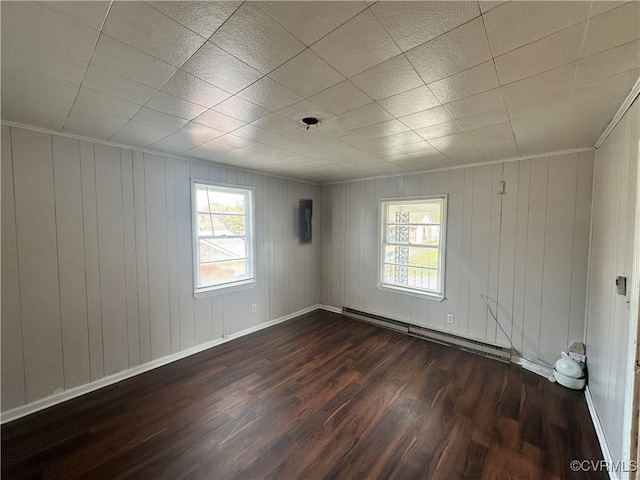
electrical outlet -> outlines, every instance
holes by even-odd
[[[454,322],[454,315],[452,314],[447,314],[447,323],[453,324]]]
[[[257,312],[257,306],[258,305],[254,304],[252,306],[252,312],[255,312],[253,313]]]

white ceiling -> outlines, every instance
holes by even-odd
[[[2,115],[3,120],[318,182],[427,170],[593,146],[640,76],[640,2],[588,1],[501,2],[497,1],[417,1],[167,2],[75,2],[1,1]],[[310,115],[320,119],[320,125],[306,130],[300,120]]]

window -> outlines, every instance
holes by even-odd
[[[403,293],[444,298],[444,278],[446,215],[446,196],[432,196],[413,199],[381,199],[381,235],[380,270],[378,287]]]
[[[195,291],[196,297],[205,292],[214,292],[223,289],[247,287],[255,283],[253,227],[253,189],[216,184],[193,180],[193,187],[194,263]]]

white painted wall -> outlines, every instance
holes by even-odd
[[[420,174],[321,186],[321,303],[336,307],[347,306],[474,339],[508,346],[508,341],[498,329],[479,294],[484,293],[498,302],[498,318],[518,349],[527,355],[553,363],[572,340],[583,340],[592,183],[593,151],[552,157]],[[380,198],[441,194],[449,194],[446,263],[446,300],[441,302],[381,291],[376,288],[379,231],[378,212]],[[506,181],[506,194],[498,195],[498,187],[500,180]],[[446,323],[447,312],[455,314],[455,324]]]
[[[629,287],[632,283],[633,241],[638,161],[638,143],[640,139],[640,105],[637,99],[596,153],[594,176],[593,210],[586,337],[589,369],[589,390],[613,460],[624,460],[623,448],[625,435],[624,420],[625,401],[632,387],[627,381],[629,323],[630,319],[629,294],[625,297],[616,294],[615,276],[627,276]]]
[[[319,187],[217,166],[149,154],[17,128],[2,126],[2,408],[3,412],[153,361],[318,304],[319,298],[319,260],[318,215],[314,215],[315,238],[311,244],[300,245],[297,238],[297,207],[300,198],[319,199]],[[256,187],[257,286],[251,289],[200,300],[193,298],[190,193],[191,177]],[[251,313],[251,304],[257,304],[257,313]]]

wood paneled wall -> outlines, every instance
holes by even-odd
[[[570,341],[583,339],[590,223],[593,151],[552,157],[420,174],[321,186],[321,303],[336,307],[347,306],[474,339],[508,346],[508,341],[497,326],[480,294],[484,294],[493,300],[492,308],[516,347],[527,356],[540,358],[551,364]],[[441,302],[381,291],[376,288],[379,233],[378,217],[379,199],[387,197],[408,197],[431,194],[449,194],[445,289],[446,299]],[[506,181],[506,194],[498,195],[499,183]],[[455,314],[454,324],[448,324],[445,317],[449,313]]]
[[[634,233],[640,133],[640,105],[637,99],[596,153],[594,178],[593,219],[586,336],[589,371],[589,389],[613,459],[619,461],[624,459],[624,436],[630,434],[624,425],[625,401],[629,400],[632,387],[627,379],[630,312],[630,294],[632,279]],[[627,297],[616,294],[615,276],[627,276]]]
[[[6,411],[101,378],[319,304],[319,239],[316,235],[311,244],[300,245],[297,236],[297,207],[301,197],[319,201],[319,187],[238,170],[86,142],[18,128],[2,126],[2,407]],[[190,178],[197,178],[256,187],[257,286],[248,290],[197,300],[193,297]],[[252,313],[251,304],[257,304],[257,313]],[[319,226],[317,211],[313,223]]]

